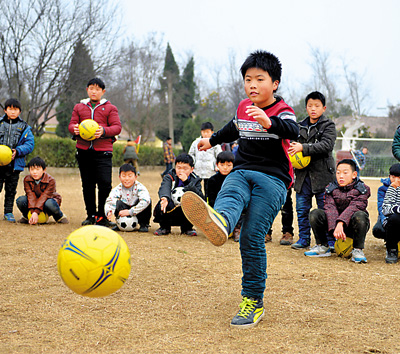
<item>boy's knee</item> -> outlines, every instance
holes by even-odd
[[[325,214],[324,210],[320,209],[313,209],[309,214],[309,220],[310,224],[313,224],[321,220],[325,215]]]
[[[354,213],[352,217],[353,221],[357,223],[357,224],[361,224],[368,223],[369,226],[369,218],[367,213],[363,211],[358,211]]]

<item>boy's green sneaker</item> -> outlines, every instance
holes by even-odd
[[[255,327],[258,323],[264,316],[263,299],[256,299],[244,297],[240,305],[240,310],[236,316],[232,319],[231,326],[238,328],[250,328]]]
[[[183,194],[181,201],[181,206],[184,213],[188,220],[205,234],[211,243],[217,246],[223,245],[228,240],[228,225],[224,217],[211,208],[200,196],[193,192],[188,191]]]

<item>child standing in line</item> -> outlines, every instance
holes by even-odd
[[[105,204],[105,214],[110,222],[113,214],[117,218],[125,216],[136,216],[140,225],[139,232],[147,232],[150,225],[151,211],[152,210],[150,194],[145,186],[137,180],[137,173],[135,167],[130,164],[123,164],[119,170],[119,178],[121,183],[110,192]],[[112,228],[115,232],[119,230],[118,225]]]
[[[157,236],[167,235],[171,233],[171,226],[180,226],[182,234],[190,236],[198,236],[192,224],[182,212],[181,203],[181,197],[186,191],[191,191],[197,194],[200,198],[204,198],[201,188],[201,179],[193,173],[194,165],[192,157],[188,154],[182,153],[176,158],[175,169],[170,170],[164,177],[158,192],[160,199],[154,209],[154,222],[159,223],[160,227],[153,234]]]
[[[312,157],[309,165],[302,169],[295,169],[296,176],[294,186],[296,194],[296,205],[299,233],[299,240],[290,246],[294,249],[303,249],[309,247],[311,238],[311,227],[309,221],[309,213],[311,209],[313,195],[315,198],[319,209],[323,209],[323,200],[325,187],[335,179],[335,165],[332,153],[335,144],[336,136],[336,130],[335,123],[323,115],[326,109],[324,95],[317,91],[309,93],[305,99],[306,109],[309,116],[299,123],[299,133],[298,142],[292,142],[288,152],[292,155],[301,151],[303,155]],[[330,245],[334,250],[334,239],[330,240]]]
[[[370,196],[370,188],[360,180],[359,181],[356,163],[350,159],[343,159],[338,163],[336,171],[336,181],[331,183],[326,187],[325,194],[324,209],[316,209],[311,212],[309,217],[311,226],[316,240],[316,245],[304,253],[308,257],[321,257],[330,256],[331,252],[328,242],[327,234],[332,235],[336,239],[345,239],[349,237],[353,238],[353,248],[351,260],[356,263],[367,263],[367,260],[363,252],[366,235],[370,224],[367,210],[368,200]]]
[[[208,184],[209,178],[215,174],[216,170],[216,162],[218,154],[223,151],[220,145],[213,147],[206,151],[201,151],[197,149],[197,145],[202,138],[210,138],[214,132],[213,123],[207,122],[201,124],[201,137],[200,137],[193,141],[189,150],[189,155],[191,155],[194,161],[194,173],[202,179],[204,184],[204,194],[207,195]]]
[[[395,175],[388,175],[390,176],[386,178],[382,178],[381,181],[382,185],[378,188],[377,195],[377,201],[378,217],[377,221],[372,230],[372,232],[373,236],[379,239],[383,239],[383,241],[386,237],[386,232],[383,226],[384,221],[386,218],[382,210],[383,202],[388,188],[394,180]]]
[[[60,207],[62,199],[60,194],[56,192],[56,181],[51,175],[46,172],[46,163],[41,157],[35,157],[30,160],[28,164],[29,174],[24,179],[24,188],[26,195],[18,197],[16,203],[23,216],[19,221],[19,223],[34,225],[38,223],[38,217],[41,212],[43,212],[53,217],[57,223],[68,224],[69,221],[65,214],[61,211]],[[31,216],[28,220],[28,213],[31,212]]]
[[[5,103],[4,110],[5,114],[0,121],[0,145],[7,145],[12,151],[12,160],[7,166],[0,166],[0,193],[5,185],[4,210],[4,219],[10,222],[15,222],[15,218],[13,214],[13,208],[19,177],[25,166],[25,156],[32,152],[34,147],[34,138],[30,126],[19,117],[22,110],[20,102],[16,99],[10,98]]]
[[[255,51],[247,58],[241,68],[245,91],[248,98],[240,102],[235,117],[220,130],[209,138],[201,139],[198,145],[199,150],[206,150],[223,142],[231,142],[240,138],[239,145],[232,172],[227,176],[215,202],[213,209],[194,193],[186,192],[182,198],[182,207],[185,214],[192,223],[201,230],[212,243],[217,246],[224,244],[236,225],[244,209],[246,209],[239,240],[243,274],[240,310],[231,321],[231,326],[239,328],[255,327],[264,315],[263,300],[267,275],[267,261],[265,245],[265,236],[284,202],[289,188],[293,180],[293,172],[287,151],[290,140],[296,139],[299,131],[293,109],[280,98],[274,95],[279,86],[282,68],[279,59],[273,54],[263,51]]]

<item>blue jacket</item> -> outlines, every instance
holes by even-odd
[[[379,219],[383,225],[383,222],[386,218],[387,217],[383,215],[382,210],[382,206],[386,192],[391,183],[390,180],[390,178],[382,178],[381,181],[383,185],[378,188],[377,195],[377,205],[378,209]]]
[[[34,137],[30,126],[19,118],[21,122],[25,123],[25,128],[19,137],[18,141],[15,145],[15,139],[13,146],[9,146],[11,149],[15,149],[17,153],[14,162],[14,170],[19,171],[23,171],[25,166],[25,156],[32,152],[34,148]],[[8,146],[7,142],[9,141],[8,136],[10,134],[4,134],[2,141],[0,143]],[[4,115],[0,121],[6,120],[6,115]],[[14,124],[10,125],[13,126]]]

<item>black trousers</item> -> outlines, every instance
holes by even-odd
[[[4,166],[0,166],[0,194],[4,186],[5,187],[4,208],[4,214],[13,212],[13,208],[19,177],[21,171],[14,171],[13,164],[11,164]]]
[[[375,238],[381,239],[385,239],[386,237],[386,232],[378,216],[378,219],[372,230],[372,233]]]
[[[369,218],[367,213],[363,211],[356,211],[353,215],[348,226],[344,226],[344,231],[347,237],[353,238],[353,248],[358,248],[363,249],[365,241],[366,235],[370,225]],[[324,210],[320,209],[315,209],[310,212],[309,217],[310,224],[314,234],[316,242],[316,244],[328,245],[328,224],[326,214]]]
[[[150,225],[150,221],[152,209],[152,204],[150,203],[143,211],[137,214],[136,215],[139,225],[149,227]],[[118,217],[120,211],[123,210],[127,210],[131,209],[132,206],[129,205],[119,200],[118,200],[116,204],[116,208],[114,213],[115,217]]]
[[[159,223],[161,228],[169,230],[171,229],[171,226],[180,226],[182,233],[189,230],[192,230],[193,226],[188,220],[184,214],[180,205],[176,207],[172,200],[170,200],[165,213],[161,212],[161,207],[160,200],[157,204],[154,209],[154,222]]]
[[[284,235],[284,233],[288,232],[293,235],[294,234],[293,223],[294,215],[293,211],[292,192],[292,188],[288,188],[286,200],[284,204],[281,209],[282,232]],[[271,228],[268,233],[268,234],[272,235],[272,228]]]
[[[105,202],[112,188],[112,152],[96,151],[92,149],[87,150],[77,149],[77,159],[81,177],[82,184],[83,196],[87,214],[90,217],[96,215],[101,217],[105,217],[105,212],[104,210]],[[96,206],[96,186],[98,191],[97,196],[97,209]]]
[[[397,249],[398,245],[398,243],[400,240],[400,214],[395,213],[395,214],[390,215],[387,220],[387,222],[385,226],[386,236],[385,238],[386,242],[386,247],[388,250],[391,249]]]

